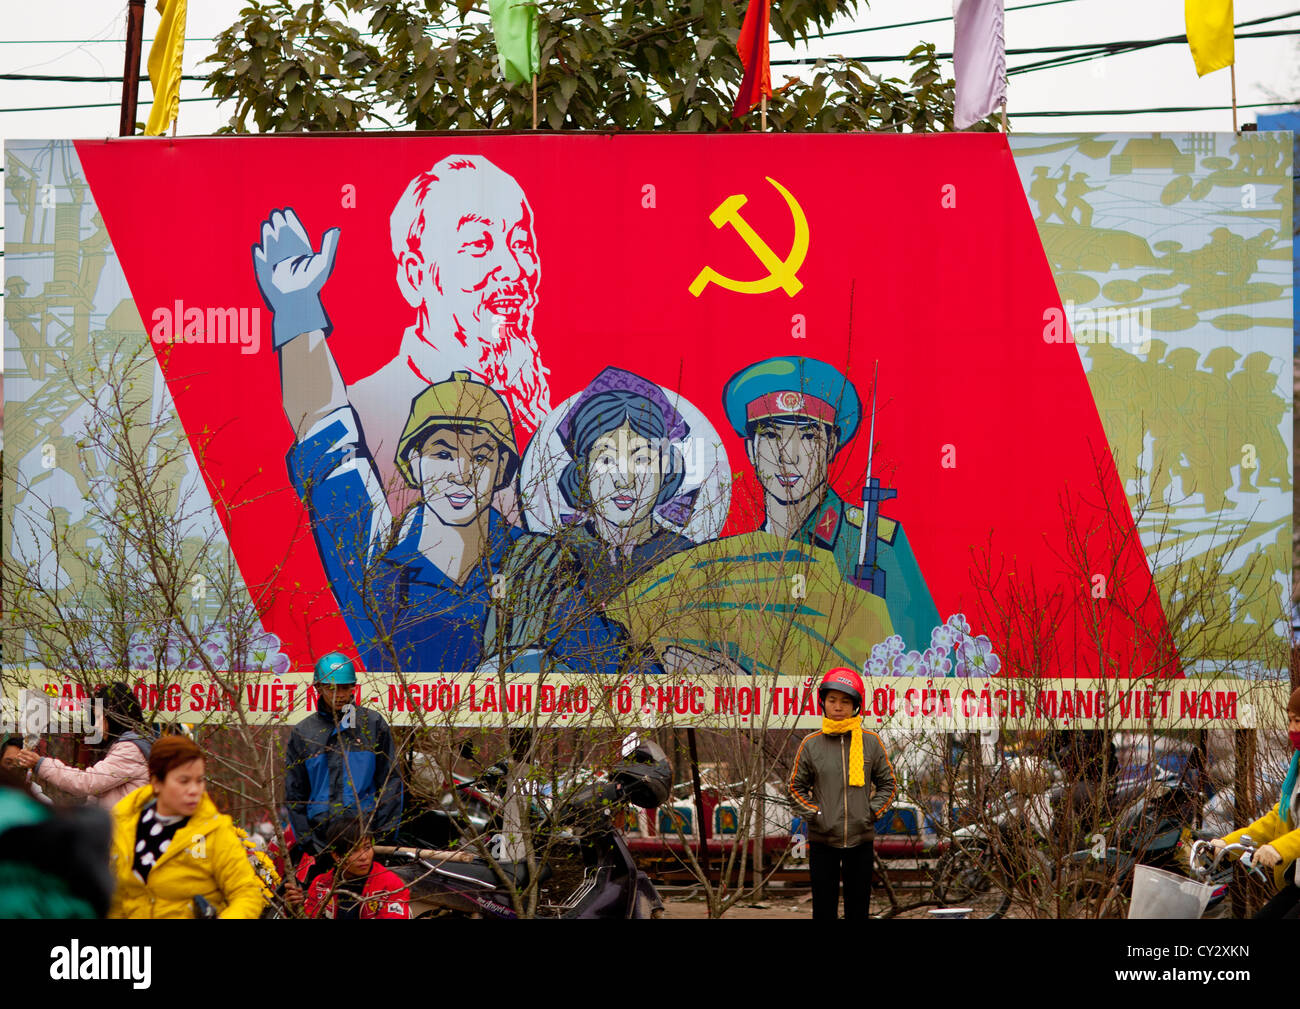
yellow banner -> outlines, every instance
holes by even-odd
[[[356,699],[398,727],[530,726],[554,729],[601,724],[622,727],[699,727],[740,730],[814,729],[821,725],[816,678],[738,676],[607,678],[586,674],[362,674]],[[1282,727],[1288,683],[1226,677],[1158,680],[1040,680],[884,677],[865,680],[864,726],[871,728],[948,731],[1067,729],[1160,729]],[[192,724],[292,724],[317,709],[310,673],[220,675],[186,673],[165,677],[143,672],[130,680],[145,712],[157,721]],[[70,721],[93,687],[53,672],[36,670],[6,674],[3,731],[61,731],[59,720]],[[44,716],[32,709],[37,694],[49,698]],[[47,729],[29,722],[45,716]]]

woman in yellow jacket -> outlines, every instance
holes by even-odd
[[[196,898],[202,897],[223,918],[258,918],[264,903],[263,890],[230,817],[220,814],[205,789],[205,759],[197,744],[184,736],[164,736],[153,745],[149,758],[150,783],[128,794],[115,805],[112,861],[117,886],[108,918],[196,918]]]
[[[1253,823],[1212,842],[1216,849],[1238,841],[1247,834],[1260,846],[1254,855],[1253,862],[1263,868],[1272,868],[1279,891],[1254,917],[1266,919],[1300,919],[1300,888],[1297,884],[1296,867],[1300,852],[1300,732],[1300,687],[1291,693],[1288,705],[1288,733],[1293,752],[1277,805],[1264,816]]]

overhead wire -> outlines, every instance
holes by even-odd
[[[952,15],[884,25],[872,25],[823,33],[808,38],[823,38],[916,26],[954,20]],[[66,39],[25,40],[21,39],[0,39],[0,45],[11,44],[26,44],[30,45],[45,44],[81,45],[95,43],[111,43],[124,44],[126,39],[106,38],[80,40]],[[1039,0],[1034,3],[1024,4],[1006,8],[1006,12],[1078,2],[1080,0]],[[197,37],[186,37],[185,42],[208,42],[217,41],[216,37],[207,38]],[[779,38],[772,38],[771,44],[787,44]],[[377,34],[373,32],[359,33],[364,37]],[[154,39],[143,39],[144,44],[150,44]]]
[[[1188,41],[1186,35],[1147,40],[1133,40],[1120,42],[1009,48],[1005,50],[1006,55],[1067,54],[1056,59],[1085,59],[1098,58],[1123,52]],[[812,65],[818,62],[849,61],[868,63],[907,62],[912,58],[908,55],[881,54],[871,55],[834,55],[778,59],[770,60],[772,66]],[[1236,39],[1262,38],[1300,35],[1299,28],[1235,34]],[[937,59],[952,59],[952,51],[938,51],[934,54]],[[1034,64],[1014,69],[1022,70],[1036,68]],[[1298,11],[1285,17],[1300,16]]]
[[[1155,39],[1013,48],[1006,49],[1006,55],[1036,55],[1055,54],[1050,59],[1009,68],[1008,75],[1073,64],[1163,45],[1187,42],[1186,34]],[[868,63],[907,62],[911,56],[886,54],[849,56],[831,55],[770,60],[772,65],[791,66],[814,65],[819,62],[851,61]],[[0,73],[0,80],[77,83],[121,83],[121,77],[109,75],[56,75]],[[1269,38],[1300,35],[1300,28],[1237,33],[1235,39]],[[208,82],[208,75],[182,75],[181,80],[196,82]],[[1263,21],[1300,16],[1300,10],[1290,14],[1258,20]],[[953,52],[935,52],[937,59],[952,59]]]
[[[1202,105],[1198,106],[1172,106],[1120,109],[1101,109],[1019,111],[1017,117],[1043,117],[1066,116],[1103,115],[1108,116],[1230,110],[1232,105]],[[120,107],[118,102],[57,106],[0,109],[0,114],[9,113]],[[1255,108],[1285,108],[1296,106],[1298,102],[1280,101],[1279,102],[1239,103],[1236,107],[1240,109]],[[214,96],[179,98],[180,102],[214,101],[219,100]]]
[[[953,21],[952,14],[940,17],[883,25],[873,25],[822,33],[808,36],[807,40],[826,38],[923,25]],[[1078,2],[1078,0],[1039,0],[1039,2],[1004,8],[1006,12],[1049,6],[1064,3]],[[772,38],[768,44],[790,44],[779,38]]]
[[[1050,55],[1048,59],[1008,68],[1008,75],[1062,67],[1170,44],[1187,43],[1187,35],[1179,34],[1154,39],[1013,48],[1006,49],[1007,55]],[[1020,116],[1122,115],[1173,112],[1218,111],[1232,106],[1172,106],[1145,109],[1115,110],[1021,111]],[[828,62],[851,61],[868,63],[903,62],[910,58],[905,55],[882,54],[862,56],[835,55],[771,60],[773,66],[809,66]],[[0,79],[56,83],[120,83],[121,77],[107,76],[0,73]],[[950,16],[851,29],[821,35],[825,37],[911,26],[953,20]],[[70,110],[115,107],[117,102],[0,109],[0,113]],[[1300,29],[1279,29],[1257,32],[1238,32],[1235,37],[1241,39],[1300,35]],[[1262,17],[1237,23],[1234,28],[1249,27],[1300,16],[1300,9],[1286,13]],[[1039,0],[1039,2],[1009,7],[1008,11],[1050,6],[1079,0]],[[1284,107],[1295,103],[1238,104],[1239,108]],[[205,75],[182,75],[182,80],[200,82],[209,80]],[[215,95],[179,99],[183,101],[215,101]],[[937,59],[952,59],[952,52],[935,52]],[[76,45],[76,40],[42,40],[49,43],[62,42]],[[114,41],[95,38],[84,42]],[[190,39],[186,41],[213,41],[209,39]],[[9,43],[21,40],[2,40]]]

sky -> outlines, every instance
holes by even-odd
[[[1186,44],[1171,44],[1146,51],[1010,77],[1008,104],[1014,130],[1033,132],[1127,130],[1131,131],[1231,129],[1231,111],[1119,116],[1015,117],[1022,112],[1229,104],[1231,83],[1227,69],[1198,79]],[[124,59],[125,0],[66,0],[33,4],[7,0],[0,50],[0,72],[121,76]],[[1068,0],[1044,6],[1006,12],[1007,48],[1149,39],[1183,32],[1183,0]],[[96,137],[117,134],[120,84],[0,81],[0,138]],[[1238,101],[1243,104],[1300,98],[1300,36],[1237,40]],[[932,41],[940,52],[952,50],[952,21],[813,40],[807,47],[772,46],[772,59],[816,55],[902,55],[919,42]],[[205,73],[201,61],[212,52],[211,38],[236,20],[245,0],[198,0],[189,4],[185,73]],[[877,0],[835,28],[864,28],[951,16],[951,0]],[[189,135],[210,133],[225,123],[231,110],[211,100],[182,103],[178,132]],[[1237,22],[1300,10],[1300,0],[1236,0]],[[31,112],[6,110],[103,102],[104,108]],[[146,6],[145,37],[151,38],[159,17],[152,1]],[[184,81],[181,98],[200,98],[204,84]],[[1300,29],[1300,17],[1243,31],[1279,28]],[[148,79],[141,86],[141,121],[147,117]],[[1042,57],[1008,56],[1009,67]],[[1244,109],[1240,122],[1253,122],[1257,109]],[[880,64],[877,71],[901,71],[902,64]],[[1006,0],[1011,9],[1034,0]],[[785,68],[774,68],[778,84]]]

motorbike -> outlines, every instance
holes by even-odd
[[[1126,917],[1134,869],[1139,863],[1175,872],[1184,872],[1180,851],[1197,840],[1208,840],[1218,835],[1186,825],[1198,823],[1206,797],[1194,775],[1155,773],[1142,796],[1129,804],[1116,822],[1111,840],[1098,835],[1095,845],[1065,855],[1056,870],[1063,917]],[[1219,907],[1227,890],[1226,880],[1210,901],[1206,911]],[[1226,870],[1227,879],[1231,878],[1231,867]]]
[[[660,918],[664,905],[648,876],[639,870],[614,816],[627,803],[653,810],[669,796],[673,776],[666,755],[656,743],[644,740],[627,747],[623,762],[615,766],[606,778],[581,784],[564,796],[533,804],[535,837],[544,839],[545,859],[535,867],[535,880],[526,863],[483,856],[474,845],[440,849],[420,842],[375,847],[377,858],[404,880],[410,893],[412,918],[452,916],[511,919],[519,917],[512,897],[537,889],[536,913],[540,917],[569,918]],[[490,776],[495,786],[505,776],[498,765]],[[475,787],[487,784],[480,778],[471,783]]]
[[[1061,771],[1045,760],[1033,767],[1013,758],[995,766],[985,791],[984,813],[952,831],[951,841],[934,869],[934,893],[939,902],[970,908],[965,917],[995,919],[1007,914],[1016,893],[1044,895],[1053,876],[1053,866],[1042,850],[1050,830],[1052,806],[1063,790]]]

